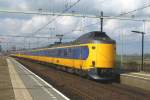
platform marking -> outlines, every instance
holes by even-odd
[[[50,98],[55,98],[57,100],[57,98],[49,91],[36,79],[31,75],[33,74],[29,75],[29,77],[33,80],[40,86],[41,86],[42,89],[50,96],[52,97]],[[26,70],[24,71],[26,74],[31,73],[22,67],[21,66],[21,65],[17,63],[17,62],[13,60],[14,62],[15,63],[19,65],[18,67],[23,70]]]
[[[10,60],[11,59],[7,59],[7,60],[9,71],[10,76],[13,88],[13,89],[15,96],[15,100],[33,100],[33,99],[27,89],[19,76],[14,67],[14,66]]]
[[[149,80],[150,82],[150,78],[147,78],[138,76],[126,74],[121,74],[121,76],[129,76],[137,78],[140,78],[145,80]]]
[[[51,85],[44,80],[40,77],[31,71],[21,64],[12,58],[11,59],[13,60],[21,66],[23,67],[21,68],[23,68],[32,74],[44,83],[53,90],[61,96],[66,100],[71,100],[69,98],[64,95],[56,89]]]
[[[141,75],[150,76],[150,74],[142,73],[132,73],[130,74],[134,74]]]

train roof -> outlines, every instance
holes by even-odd
[[[37,48],[30,50],[32,51],[41,50],[50,48],[59,47],[67,46],[76,45],[90,43],[115,43],[115,41],[108,36],[105,32],[95,31],[91,31],[93,32],[85,33],[85,34],[81,36],[77,39],[71,42],[64,43],[58,44],[52,44],[46,47],[42,48]]]
[[[48,47],[52,47],[63,46],[76,45],[90,43],[115,43],[115,41],[108,36],[105,32],[95,31],[91,31],[93,32],[86,33],[75,40],[70,42],[58,44],[53,44],[48,46]]]
[[[105,32],[95,31],[91,32],[85,34],[81,36],[73,42],[82,43],[93,43],[94,42],[95,44],[95,41],[99,43],[104,42],[108,42],[106,43],[110,42],[108,43],[114,43],[115,41],[110,38]]]

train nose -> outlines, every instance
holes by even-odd
[[[96,62],[97,62],[95,66],[102,68],[113,68],[115,64],[115,56],[116,54],[115,49],[115,45],[113,44],[100,44],[100,45],[97,51],[97,57]]]
[[[88,75],[91,79],[103,81],[109,80],[113,80],[114,78],[113,73],[111,73],[106,70],[106,72],[104,73],[102,73],[98,72],[102,69],[92,68],[88,71]],[[105,69],[104,68],[104,70],[105,70]],[[111,70],[111,69],[110,68],[110,70]],[[107,73],[107,76],[106,74]]]

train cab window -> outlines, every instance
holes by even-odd
[[[89,53],[89,51],[88,47],[84,46],[83,45],[81,53],[82,55],[82,59],[84,59],[84,60],[88,57]]]

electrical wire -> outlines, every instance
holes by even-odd
[[[150,3],[149,5],[144,6],[130,11],[123,13],[120,14],[116,17],[126,15],[137,11],[142,10],[146,8],[150,7]]]
[[[61,13],[59,14],[54,18],[44,25],[40,28],[38,29],[34,32],[32,32],[34,33],[30,35],[33,35],[38,32],[45,28],[46,26],[53,22],[60,16],[62,16],[60,15],[66,12],[72,8],[82,0],[79,0],[67,8]]]
[[[130,20],[128,19],[116,18],[117,17],[118,17],[132,13],[137,11],[142,10],[146,8],[150,7],[150,3],[149,5],[141,7],[141,8],[134,9],[134,10],[123,13],[120,14],[116,16],[114,16],[114,18],[109,17],[111,18],[105,18],[108,19],[113,19],[126,20]],[[82,28],[87,27],[101,23],[99,22],[95,22],[97,23],[87,25],[87,26],[82,27]],[[136,20],[131,19],[131,21],[150,21],[150,20],[138,20],[134,19]]]
[[[41,36],[27,36],[15,35],[0,35],[2,37],[10,37],[14,38],[12,37],[19,38],[40,38],[53,39],[58,39],[55,37],[49,37],[45,36],[47,37]],[[74,37],[64,37],[64,39],[74,39]],[[0,37],[0,39],[1,39],[1,38]]]
[[[62,13],[57,15],[57,17],[55,17],[55,18],[51,20],[46,24],[42,27],[33,33],[36,33],[40,31],[48,25],[57,19],[57,18],[70,9],[80,2],[80,0],[79,0],[76,2],[68,8],[63,11]],[[150,7],[150,5],[146,5],[148,6],[142,6],[144,7],[138,8],[136,9],[128,12],[122,13],[117,16],[114,16],[117,17],[129,14],[143,9]],[[87,25],[81,28],[83,28],[87,27],[101,23],[99,22],[95,22],[97,23]],[[123,20],[127,20],[129,19],[116,18],[112,18],[114,17],[111,18],[111,17],[106,19],[116,19]],[[134,21],[138,21],[140,20],[136,20],[130,19]],[[32,34],[30,35],[35,35],[33,34]],[[106,0],[104,0],[104,1],[105,1]],[[102,0],[102,2],[103,2],[103,1]],[[141,21],[142,21],[142,20],[141,19]],[[72,30],[72,32],[73,32],[73,31]]]

